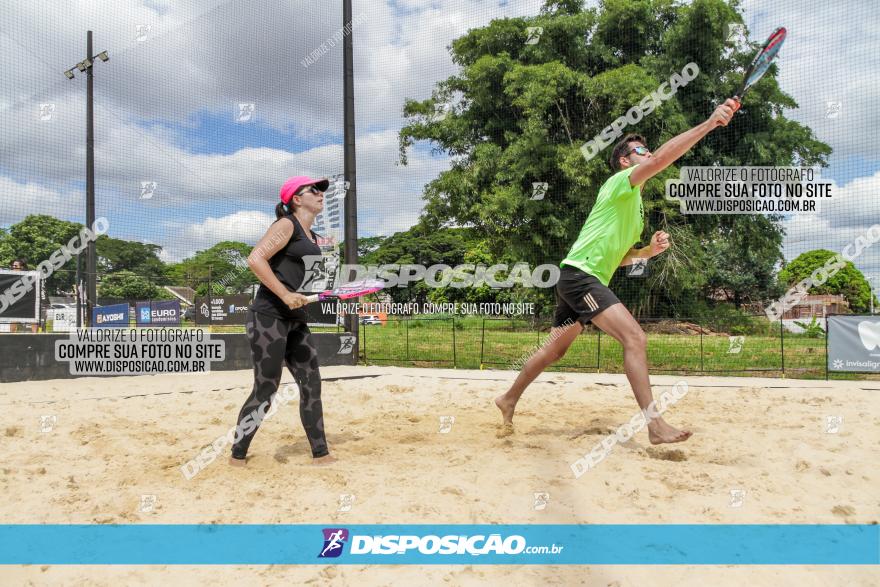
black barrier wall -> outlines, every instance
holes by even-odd
[[[55,341],[69,338],[68,334],[9,334],[0,336],[0,382],[12,382],[34,380],[60,379],[78,377],[70,374],[69,362],[55,360]],[[344,365],[355,365],[357,361],[357,343],[353,336],[342,333],[313,333],[319,356],[321,366]],[[211,371],[223,371],[249,369],[253,367],[248,340],[243,333],[211,334],[211,339],[225,341],[225,360],[211,362]]]

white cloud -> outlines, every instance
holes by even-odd
[[[57,216],[56,212],[63,207],[63,203],[71,194],[62,195],[58,190],[45,187],[36,183],[28,182],[20,183],[9,178],[0,176],[0,193],[3,197],[0,207],[0,224],[10,224],[20,220],[29,214],[43,214]]]
[[[832,181],[832,198],[821,202],[819,212],[814,214],[801,214],[793,216],[783,224],[786,230],[784,249],[785,258],[790,261],[804,252],[821,248],[840,253],[847,244],[853,243],[857,236],[864,236],[868,228],[880,222],[880,172],[870,177],[859,178],[840,187]],[[869,248],[865,249],[860,256],[852,261],[865,274],[880,277],[880,242]]]
[[[342,43],[338,43],[314,64],[304,68],[299,62],[342,26],[339,3],[313,1],[245,3],[224,0],[124,2],[81,0],[60,5],[41,0],[7,5],[0,38],[7,73],[0,78],[0,121],[4,134],[0,165],[0,223],[8,224],[36,211],[72,218],[83,217],[84,149],[84,75],[68,82],[61,73],[84,56],[84,30],[95,30],[95,50],[109,50],[111,61],[95,65],[97,208],[111,219],[113,236],[156,242],[164,247],[163,256],[178,259],[222,239],[256,239],[271,221],[279,184],[291,174],[328,175],[342,171],[342,147],[334,143],[342,133]],[[457,72],[447,49],[452,40],[499,17],[537,15],[543,0],[514,0],[504,4],[471,0],[398,0],[394,3],[354,0],[353,15],[365,18],[354,30],[360,234],[386,234],[412,226],[422,207],[422,187],[449,164],[412,150],[408,167],[396,166],[404,99],[427,99],[436,83]],[[827,3],[792,12],[790,2],[743,1],[753,39],[784,22],[790,35],[780,56],[780,83],[802,106],[787,115],[806,124],[835,149],[835,159],[855,155],[877,161],[870,129],[878,128],[876,66],[868,49],[880,45],[876,24],[864,2]],[[877,175],[848,183],[824,207],[821,219],[791,221],[785,247],[788,259],[801,247],[843,245],[870,217],[878,218]],[[233,117],[238,101],[256,103],[256,127],[288,132],[316,147],[297,154],[289,147],[243,147],[228,153],[193,153],[187,138],[202,113]],[[55,120],[43,122],[36,117],[41,101],[56,104]],[[158,182],[153,199],[140,199],[140,181]],[[839,100],[843,107],[838,118],[825,118],[827,100]],[[145,41],[135,40],[137,24],[151,25]],[[261,143],[256,133],[241,144]]]
[[[853,0],[834,2],[811,2],[808,7],[794,8],[795,2],[769,2],[765,0],[744,0],[742,4],[752,40],[761,41],[777,26],[785,25],[789,34],[778,58],[780,88],[795,98],[799,105],[798,109],[787,111],[786,116],[812,128],[819,139],[834,147],[834,157],[840,159],[856,155],[876,162],[880,160],[876,149],[869,148],[875,141],[868,129],[880,129],[880,112],[875,106],[880,100],[880,86],[876,83],[880,70],[876,57],[870,49],[880,46],[879,15],[877,4]],[[827,101],[840,101],[841,113],[832,119],[825,116]]]

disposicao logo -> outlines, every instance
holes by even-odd
[[[320,558],[334,558],[338,557],[342,554],[344,545],[348,541],[349,535],[349,531],[344,528],[326,528],[322,530],[324,537],[323,549],[318,556]]]

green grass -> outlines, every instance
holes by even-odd
[[[516,369],[536,350],[549,334],[546,327],[541,330],[522,321],[486,320],[484,332],[481,318],[456,318],[454,332],[451,319],[425,319],[389,321],[384,325],[361,326],[360,359],[367,364],[472,368]],[[763,329],[761,334],[746,334],[740,352],[729,352],[731,345],[729,336],[648,334],[648,358],[651,372],[667,374],[701,373],[729,376],[753,376],[782,377],[784,359],[784,376],[796,378],[825,378],[825,339],[785,333],[783,340],[777,329]],[[617,341],[595,329],[589,329],[577,339],[563,359],[552,366],[551,370],[614,373],[624,373],[622,347]],[[833,379],[867,379],[865,374],[829,374]]]
[[[451,317],[433,316],[429,318],[405,320],[390,320],[384,325],[361,325],[360,358],[364,364],[485,369],[518,369],[549,335],[549,327],[534,327],[524,320],[483,319],[479,317],[456,317],[454,333]],[[825,379],[825,339],[785,333],[782,341],[778,327],[757,321],[755,326],[747,329],[743,345],[740,353],[729,353],[730,343],[728,336],[697,336],[648,333],[648,358],[651,372],[659,374],[696,373],[730,376],[753,376],[782,377],[784,360],[784,375],[791,378]],[[555,371],[624,373],[622,347],[613,339],[595,329],[588,329],[575,342],[562,360],[549,368]],[[877,375],[850,373],[830,373],[828,378],[838,380],[879,379]],[[215,326],[210,327],[211,333],[244,332],[244,326]],[[313,332],[340,332],[336,326],[312,327]],[[196,326],[186,320],[183,327]]]

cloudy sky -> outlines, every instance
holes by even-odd
[[[109,50],[110,62],[95,64],[97,210],[111,221],[111,235],[161,244],[165,260],[178,260],[223,239],[254,243],[272,219],[279,184],[290,175],[332,175],[342,172],[342,54],[339,42],[305,66],[302,61],[325,42],[330,46],[341,25],[341,3],[324,0],[73,1],[65,2],[0,0],[4,17],[0,32],[6,74],[0,78],[0,119],[4,135],[0,155],[0,226],[8,226],[30,213],[45,213],[82,222],[85,154],[85,75],[70,81],[61,73],[85,57],[85,30],[94,30],[94,51]],[[780,57],[780,84],[801,106],[787,115],[809,126],[835,150],[825,176],[835,181],[834,199],[818,215],[793,217],[787,223],[786,257],[820,246],[837,251],[880,217],[880,162],[872,130],[879,129],[876,47],[880,46],[880,10],[875,3],[852,0],[843,2],[743,0],[745,16],[752,38],[762,38],[782,23],[790,33]],[[353,0],[360,235],[388,234],[412,226],[421,208],[421,187],[448,165],[422,145],[412,151],[406,168],[396,165],[404,99],[429,97],[434,84],[455,72],[447,47],[453,39],[498,17],[537,15],[541,0]],[[880,243],[855,262],[867,274],[880,276]],[[238,120],[241,102],[255,105],[250,120]],[[142,198],[142,182],[156,182],[152,198]],[[839,110],[829,115],[828,102],[840,103]]]

